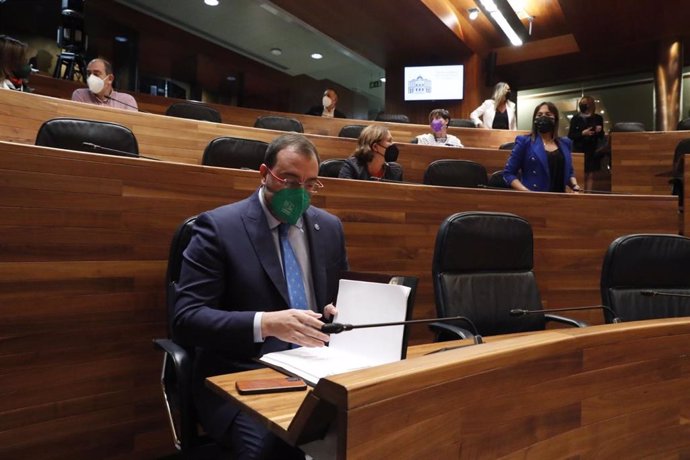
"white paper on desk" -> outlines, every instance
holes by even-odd
[[[400,360],[402,352],[404,326],[390,326],[353,330],[331,335],[329,347],[312,348],[304,347],[263,355],[259,360],[273,367],[277,367],[297,376],[314,385],[323,377],[375,366]],[[354,325],[402,321],[406,320],[407,299],[411,290],[407,286],[348,280],[340,280],[337,303],[338,315],[335,321]]]

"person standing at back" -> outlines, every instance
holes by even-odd
[[[137,111],[138,107],[136,100],[130,95],[125,93],[117,92],[113,89],[114,76],[112,66],[109,62],[103,59],[97,58],[89,62],[87,69],[87,82],[88,88],[81,88],[74,91],[72,95],[72,100],[74,101],[123,109]]]
[[[585,156],[585,189],[590,191],[593,187],[593,172],[600,170],[600,158],[597,158],[596,151],[600,141],[604,139],[603,122],[603,117],[596,113],[596,106],[594,98],[590,96],[583,96],[579,102],[579,113],[571,118],[568,136],[573,142],[573,151],[578,152],[583,152]]]
[[[500,82],[495,85],[493,94],[491,99],[485,100],[483,104],[473,111],[470,115],[470,119],[474,122],[476,127],[480,127],[488,129],[503,129],[516,130],[517,128],[515,103],[510,100],[511,92],[510,85],[504,82]]]

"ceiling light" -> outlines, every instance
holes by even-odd
[[[478,8],[471,8],[467,10],[469,19],[473,21],[477,19],[478,17],[480,12]]]
[[[218,6],[219,4],[219,0],[204,0],[204,3],[209,6]]]
[[[379,80],[384,83],[386,82],[386,77],[381,77]]]
[[[271,54],[277,56],[283,55],[282,54],[282,49],[278,48],[272,48],[270,51]]]
[[[312,59],[319,60],[323,58],[323,55],[319,53],[314,53],[310,56]]]
[[[128,40],[129,39],[125,36],[119,35],[114,37],[114,40],[120,43],[126,43]]]
[[[515,23],[522,25],[522,24],[517,16],[506,0],[478,0],[478,2],[482,8],[491,18],[496,25],[498,25],[514,46],[521,46],[523,41],[513,27],[506,18],[497,3],[501,4],[506,14],[511,14]]]

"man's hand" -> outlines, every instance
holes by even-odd
[[[325,319],[329,320],[333,318],[337,315],[337,309],[333,304],[329,304],[324,307],[324,313],[323,315]]]
[[[284,341],[302,346],[311,347],[320,347],[325,345],[329,340],[329,335],[323,333],[319,330],[324,323],[319,319],[323,315],[307,310],[288,309],[274,312],[264,312],[261,321],[261,331],[264,338],[272,336]]]

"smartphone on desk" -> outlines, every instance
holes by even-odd
[[[236,381],[236,388],[239,394],[244,395],[259,394],[294,391],[303,391],[307,387],[304,381],[297,377],[292,377],[285,376],[274,378],[262,379],[240,380]]]

